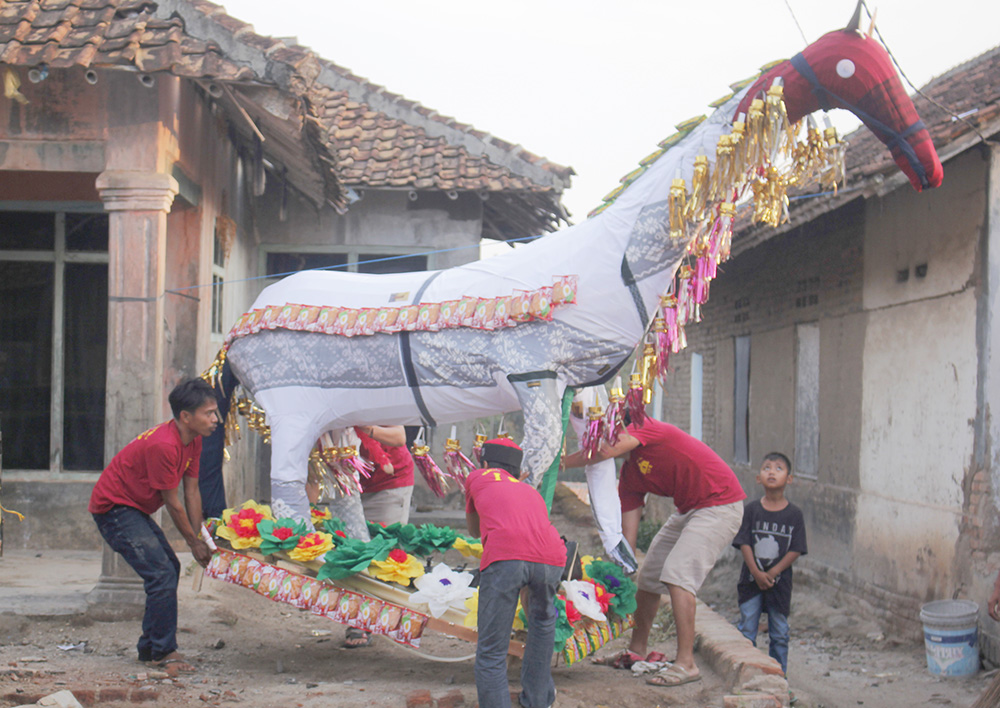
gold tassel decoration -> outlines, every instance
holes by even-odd
[[[773,227],[777,226],[788,219],[788,209],[787,184],[784,178],[773,165],[768,165],[751,185],[754,197],[754,205],[753,222],[758,223],[765,223]]]
[[[656,373],[657,369],[656,364],[657,359],[654,344],[648,341],[644,344],[640,371],[641,381],[643,388],[643,404],[647,405],[652,401],[653,389],[653,383],[656,377]]]
[[[690,221],[697,221],[702,218],[708,199],[710,184],[710,168],[707,156],[701,155],[696,157],[694,164],[694,169],[691,181],[691,193],[685,208],[685,217]]]
[[[783,87],[777,79],[768,90],[765,105],[766,123],[765,142],[768,159],[773,162],[783,155],[787,156],[795,142],[795,135],[789,122],[785,105],[783,99]]]
[[[711,180],[710,199],[715,200],[727,198],[732,185],[733,163],[734,158],[733,135],[721,135],[717,143],[715,168],[712,174]]]
[[[828,125],[824,131],[825,153],[826,168],[819,178],[820,184],[833,189],[835,194],[839,185],[846,179],[846,166],[845,162],[846,142],[839,139],[835,128]]]
[[[732,172],[730,184],[733,188],[738,183],[742,183],[748,167],[747,153],[748,149],[748,142],[746,138],[746,124],[744,115],[740,114],[733,125],[730,137],[732,152]],[[723,199],[731,198],[731,192],[719,196]]]
[[[686,184],[684,178],[675,178],[672,182],[669,194],[668,202],[670,229],[669,235],[672,240],[680,240],[684,238],[686,231],[686,227],[684,215],[687,195]]]
[[[751,102],[748,112],[745,137],[746,145],[746,157],[748,169],[762,164],[767,160],[768,154],[766,142],[766,127],[764,101],[760,99],[755,99]]]

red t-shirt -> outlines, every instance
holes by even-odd
[[[480,520],[480,531],[484,549],[479,568],[484,569],[493,562],[507,560],[522,560],[562,567],[566,561],[565,545],[554,526],[550,523],[545,503],[538,491],[526,483],[519,481],[501,469],[478,469],[470,472],[466,480],[466,512],[476,512]]]
[[[129,506],[151,515],[163,505],[161,491],[176,489],[185,475],[197,480],[202,443],[200,435],[186,446],[182,444],[179,431],[175,421],[171,420],[142,433],[120,451],[102,473],[92,492],[88,509],[92,513],[100,514],[108,512],[115,505]]]
[[[627,428],[627,433],[639,441],[640,445],[633,449],[622,468],[619,483],[619,493],[622,511],[629,511],[644,506],[646,493],[672,498],[679,513],[685,513],[691,510],[727,504],[745,499],[746,495],[733,471],[709,446],[672,425],[647,418],[642,428],[633,424]]]
[[[410,486],[414,485],[414,462],[411,455],[406,446],[397,446],[381,445],[394,469],[391,475],[384,473],[377,463],[369,478],[362,477],[361,482],[362,493],[371,493]]]

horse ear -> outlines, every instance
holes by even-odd
[[[858,32],[860,28],[860,19],[863,0],[859,0],[855,10],[848,24],[843,31],[847,32]]]
[[[867,33],[867,37],[870,39],[873,35],[876,25],[877,7],[872,14],[870,20],[870,24]]]

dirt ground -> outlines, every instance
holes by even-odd
[[[922,641],[892,636],[876,622],[859,617],[849,598],[838,597],[829,587],[811,583],[800,573],[795,580],[792,611],[790,618],[791,638],[789,655],[788,680],[798,708],[844,708],[862,706],[881,708],[914,708],[926,706],[948,706],[968,708],[991,681],[995,672],[981,672],[978,676],[965,679],[940,679],[929,673]],[[734,594],[741,561],[734,551],[718,564],[700,594],[701,599],[733,623],[740,617]],[[758,645],[766,652],[766,633],[758,635]]]
[[[342,649],[343,626],[272,602],[242,588],[206,579],[200,593],[193,592],[190,574],[181,580],[179,644],[199,670],[194,677],[167,678],[136,662],[134,646],[139,630],[138,622],[95,623],[82,616],[71,620],[36,620],[0,612],[0,708],[18,705],[59,690],[146,689],[153,705],[171,707],[243,705],[256,707],[381,706],[402,708],[416,691],[427,690],[440,705],[475,706],[476,698],[471,644],[432,633],[424,635],[420,654],[378,637],[367,649]],[[887,637],[877,624],[857,617],[850,606],[824,589],[796,579],[789,672],[797,706],[812,708],[950,706],[968,708],[990,680],[988,674],[965,680],[939,680],[927,673],[922,644]],[[704,681],[673,689],[649,688],[640,678],[585,662],[554,668],[558,708],[700,706],[720,706],[727,687],[702,663]],[[735,555],[723,559],[701,592],[702,598],[727,619],[736,619],[735,581],[739,566]],[[596,550],[597,539],[587,517],[557,514],[553,519],[564,534],[579,541],[583,550]],[[661,628],[654,632],[654,648],[670,655],[674,642]],[[519,664],[510,660],[511,689],[517,688]],[[605,647],[602,654],[625,646],[624,637]],[[102,700],[101,706],[126,705]],[[436,662],[427,655],[451,660]]]
[[[195,677],[165,678],[136,662],[134,645],[140,631],[138,622],[95,623],[82,616],[71,621],[35,620],[0,613],[0,707],[19,705],[59,690],[133,689],[140,687],[157,693],[153,704],[167,708],[218,705],[359,708],[363,706],[405,707],[407,697],[426,689],[437,702],[451,694],[452,705],[472,707],[477,703],[472,658],[474,644],[426,632],[419,651],[453,661],[437,661],[377,636],[369,648],[343,649],[344,626],[270,601],[245,589],[206,579],[199,594],[192,590],[193,575],[181,579],[179,648],[199,669]],[[558,708],[690,706],[719,706],[724,692],[723,682],[706,669],[703,681],[673,689],[652,688],[629,673],[583,662],[554,668]],[[581,539],[583,549],[594,549],[597,539],[589,524],[580,527],[562,516],[555,523],[568,537]],[[519,686],[519,661],[512,658],[508,664],[512,690]],[[659,632],[655,649],[671,653],[673,641]],[[622,637],[606,647],[602,653],[625,646]],[[182,563],[190,565],[190,555],[181,554]],[[58,648],[82,644],[86,647],[65,650]],[[102,700],[101,706],[120,705]]]

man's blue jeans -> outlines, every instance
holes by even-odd
[[[771,608],[767,608],[768,620],[769,655],[778,661],[787,677],[787,664],[789,636],[790,632],[787,617],[777,612]],[[740,605],[740,619],[738,627],[742,634],[756,646],[756,640],[760,618],[764,608],[764,594],[760,593]]]
[[[521,587],[530,589],[526,608],[528,636],[522,663],[521,677],[522,691],[518,700],[524,708],[548,708],[555,700],[555,689],[551,673],[551,661],[554,648],[556,613],[554,599],[563,571],[562,567],[520,560],[494,561],[481,573],[478,606],[478,636],[475,666],[475,675],[480,708],[510,708],[510,694],[507,676],[507,657],[512,627]]]
[[[103,514],[92,514],[102,536],[112,549],[120,554],[144,581],[146,600],[141,636],[137,645],[139,659],[144,661],[161,659],[177,649],[176,636],[178,612],[177,593],[180,565],[161,528],[146,514],[134,508],[120,505]]]

